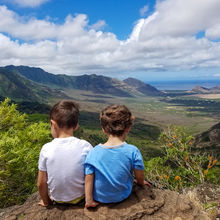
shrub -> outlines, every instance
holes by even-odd
[[[11,205],[20,203],[24,201],[30,193],[32,193],[36,186],[36,179],[38,171],[38,167],[37,166],[39,154],[42,145],[49,141],[51,139],[50,136],[49,124],[43,123],[33,123],[31,124],[26,121],[26,115],[19,113],[16,109],[17,105],[13,104],[10,105],[10,101],[11,100],[7,99],[0,103],[0,207],[5,207]]]
[[[192,146],[193,136],[187,135],[185,129],[182,127],[173,126],[169,126],[168,129],[161,134],[160,139],[164,155],[165,156],[153,158],[150,160],[145,162],[145,170],[146,178],[158,187],[161,188],[167,188],[172,190],[181,191],[185,187],[193,186],[208,181],[213,182],[213,173],[209,175],[211,168],[216,164],[217,160],[210,155],[200,154],[192,151]]]

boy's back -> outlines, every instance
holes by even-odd
[[[88,154],[85,165],[86,169],[86,174],[93,173],[95,174],[94,182],[93,195],[95,200],[101,202],[107,203],[116,202],[122,201],[128,197],[132,189],[133,183],[133,169],[144,169],[141,155],[139,151],[135,146],[128,144],[125,141],[122,145],[114,146],[105,146],[101,144],[98,145]]]
[[[86,156],[92,147],[87,141],[81,140],[75,137],[68,137],[64,138],[56,138],[49,143],[45,144],[42,149],[40,154],[39,163],[39,170],[47,172],[48,180],[47,182],[51,198],[56,201],[70,201],[83,195],[84,195],[84,163]]]

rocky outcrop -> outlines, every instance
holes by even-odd
[[[186,194],[192,200],[196,203],[197,201],[199,204],[203,204],[203,206],[206,210],[206,212],[210,213],[210,217],[212,217],[212,219],[216,219],[220,220],[220,188],[218,185],[212,184],[200,184],[193,188],[189,188],[184,190],[184,194]]]
[[[84,208],[84,204],[76,206],[53,205],[48,208],[38,206],[39,197],[38,193],[33,194],[23,205],[10,207],[0,211],[0,219],[5,220],[55,220],[57,219],[62,220],[83,220],[81,219],[89,220],[93,219],[100,220],[119,220],[117,219],[126,220],[144,219],[149,220],[207,220],[212,219],[205,213],[200,205],[192,200],[187,195],[182,195],[172,191],[155,189],[151,190],[148,187],[142,188],[136,186],[128,199],[120,203],[107,205],[103,204],[99,205],[97,208],[89,210]]]

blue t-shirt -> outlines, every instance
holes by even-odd
[[[125,141],[122,145],[111,147],[104,146],[100,144],[91,150],[87,156],[85,163],[85,173],[86,175],[94,173],[94,177],[93,196],[94,200],[104,203],[108,203],[119,202],[127,198],[130,194],[132,189],[133,183],[133,169],[143,170],[144,168],[143,160],[140,152],[136,146],[127,144]]]

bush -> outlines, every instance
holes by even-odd
[[[185,129],[181,127],[169,126],[168,129],[161,134],[160,139],[164,153],[164,157],[157,157],[145,162],[145,170],[146,178],[158,187],[161,188],[167,188],[172,190],[181,191],[183,188],[195,185],[206,182],[204,181],[214,182],[213,179],[214,172],[209,176],[210,170],[216,164],[217,160],[210,155],[200,154],[192,151],[192,145],[193,137],[186,134]]]
[[[4,207],[20,203],[24,201],[29,194],[33,192],[36,186],[36,181],[38,170],[38,159],[40,150],[43,144],[51,140],[50,135],[49,125],[45,123],[33,123],[31,124],[26,121],[26,115],[19,113],[16,109],[17,105],[13,104],[10,105],[10,101],[11,100],[7,99],[0,103],[0,207]]]

